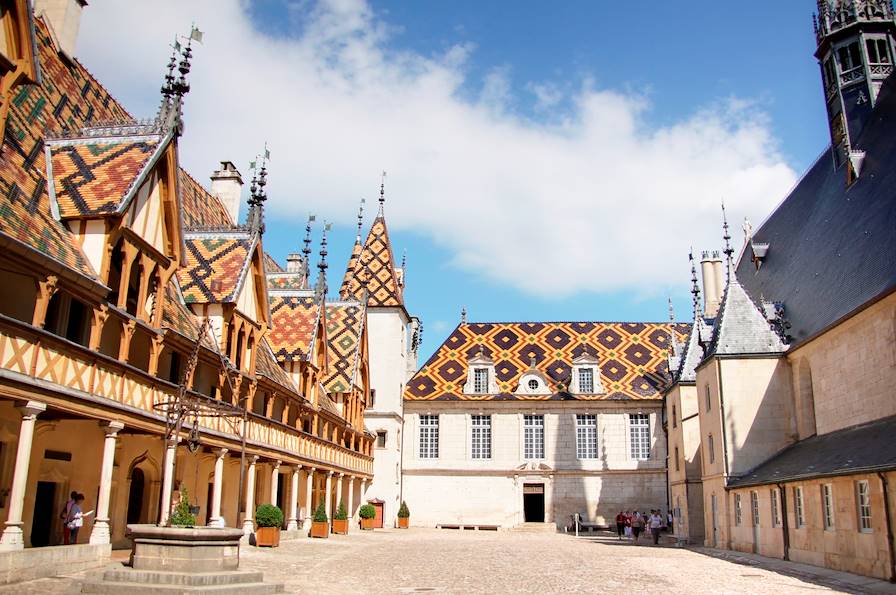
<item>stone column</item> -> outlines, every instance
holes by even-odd
[[[124,423],[117,421],[112,421],[101,424],[105,434],[100,480],[99,493],[96,511],[96,517],[89,540],[89,544],[107,544],[111,543],[109,508],[115,450],[118,432],[123,429]]]
[[[257,456],[246,457],[248,461],[247,474],[247,481],[245,499],[245,510],[243,522],[243,529],[244,535],[248,536],[254,532],[254,511],[255,491],[256,469],[256,464],[259,457]]]
[[[350,475],[348,479],[348,500],[347,504],[348,516],[350,520],[354,519],[355,515],[354,504],[354,483],[355,477]]]
[[[336,497],[335,501],[337,509],[339,505],[343,498],[343,492],[344,474],[338,473],[340,474],[336,474]]]
[[[306,473],[306,487],[305,510],[305,516],[303,520],[303,524],[302,531],[309,531],[311,527],[311,523],[313,514],[312,506],[313,484],[313,479],[315,468],[309,467]]]
[[[332,480],[333,472],[329,471],[326,476],[325,493],[325,506],[326,512],[328,519],[332,519],[332,505],[331,500]]]
[[[33,437],[37,416],[46,409],[46,404],[36,401],[28,401],[26,404],[18,407],[22,417],[12,484],[9,500],[8,515],[5,528],[0,539],[0,550],[15,550],[24,548],[23,526],[22,515],[30,462]]]
[[[171,511],[171,503],[172,497],[171,492],[174,479],[173,475],[176,453],[176,442],[180,439],[175,437],[175,442],[167,444],[163,466],[162,493],[161,499],[160,520],[160,525],[166,525],[168,521]]]
[[[302,467],[297,465],[292,468],[291,480],[290,499],[289,513],[287,523],[287,531],[295,531],[299,530],[297,514],[299,483],[299,475]]]
[[[278,505],[277,498],[279,483],[279,468],[281,464],[281,461],[275,461],[272,468],[271,483],[270,503],[276,506]]]
[[[224,468],[224,462],[228,449],[226,448],[221,448],[214,451],[215,459],[212,500],[209,523],[209,527],[220,527],[222,528],[226,526],[225,520],[221,515],[221,506]]]

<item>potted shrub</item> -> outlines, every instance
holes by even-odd
[[[340,501],[333,519],[332,526],[333,533],[338,534],[348,534],[348,514],[344,502]]]
[[[398,520],[398,528],[408,528],[409,524],[409,519],[410,513],[406,503],[402,500],[399,510],[397,514]]]
[[[196,524],[196,519],[191,511],[191,507],[189,503],[188,494],[186,488],[182,487],[180,490],[180,498],[171,515],[169,520],[170,526],[185,527],[193,528]]]
[[[359,515],[361,519],[361,530],[372,530],[374,527],[374,520],[376,513],[374,506],[370,504],[364,504],[359,509]]]
[[[310,533],[310,537],[327,538],[329,534],[329,523],[324,503],[322,501],[318,506],[313,515]]]
[[[260,547],[275,547],[279,546],[280,534],[284,516],[280,508],[272,504],[263,504],[257,507],[255,515],[255,521],[257,526],[256,533],[256,545]]]

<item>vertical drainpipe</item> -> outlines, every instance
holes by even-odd
[[[788,515],[787,514],[787,506],[786,489],[781,483],[777,483],[777,488],[779,491],[779,498],[781,505],[783,549],[783,560],[789,561],[789,551],[790,547]]]
[[[885,474],[882,472],[877,472],[882,485],[883,495],[883,501],[885,516],[887,542],[889,557],[890,574],[889,581],[896,584],[896,551],[894,551],[894,536],[892,524],[889,495],[889,484]]]

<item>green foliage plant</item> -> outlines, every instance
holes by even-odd
[[[359,509],[359,516],[363,519],[371,519],[375,517],[376,512],[374,506],[370,504],[363,504]]]
[[[284,517],[282,510],[278,507],[272,504],[263,504],[256,507],[255,520],[258,527],[281,527],[283,523]]]
[[[183,486],[180,490],[180,501],[176,506],[170,518],[170,524],[173,526],[192,527],[196,525],[196,518],[191,512],[187,489]]]
[[[397,514],[398,518],[409,518],[410,514],[409,510],[404,500],[403,502],[402,500],[399,510]]]
[[[316,509],[313,515],[313,522],[328,522],[328,517],[326,511],[325,505],[322,501]]]
[[[348,515],[346,507],[344,501],[340,501],[336,512],[333,520],[348,520]]]

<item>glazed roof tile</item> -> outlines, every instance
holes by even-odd
[[[225,228],[233,225],[229,214],[221,201],[209,192],[181,167],[179,178],[182,208],[185,228],[190,229],[198,229],[210,227],[219,228]]]
[[[356,370],[360,354],[365,308],[360,303],[332,303],[326,305],[327,313],[326,320],[328,347],[328,363],[330,374],[324,381],[324,385],[328,393],[341,393],[350,392],[354,383]]]
[[[668,356],[670,323],[540,322],[530,323],[513,322],[509,323],[475,323],[459,325],[426,363],[406,384],[404,400],[559,400],[568,399],[599,400],[660,399],[668,381]],[[573,360],[585,354],[597,358],[604,393],[590,395],[572,395],[562,390],[560,385],[569,385]],[[492,359],[499,393],[490,395],[467,395],[462,392],[467,379],[469,360],[477,356],[481,350],[484,357]],[[529,370],[534,357],[536,371],[550,384],[551,395],[515,395],[521,376]],[[682,340],[690,328],[688,324],[674,324],[677,340]]]
[[[353,246],[346,269],[339,294],[342,299],[351,299],[353,296],[354,279],[359,257],[363,248],[361,247],[360,236]],[[364,289],[359,290],[363,292]]]
[[[250,264],[250,256],[254,248],[255,240],[246,233],[233,233],[229,234],[210,232],[212,233],[192,233],[185,239],[186,253],[186,266],[177,272],[186,303],[223,303],[233,301]]]
[[[282,295],[270,293],[269,298],[271,317],[271,329],[268,334],[268,339],[277,361],[288,361],[306,359],[313,342],[316,331],[320,313],[319,300],[311,291],[300,294]]]
[[[173,330],[194,342],[197,338],[201,329],[201,322],[189,309],[185,304],[182,296],[176,285],[176,282],[172,280],[166,288],[166,298],[164,302],[162,318],[162,327]],[[203,336],[202,344],[213,351],[218,351],[215,341],[210,336]]]
[[[344,281],[341,293],[343,299],[364,300],[364,290],[368,289],[368,306],[403,306],[403,292],[396,273],[392,248],[384,216],[380,214],[374,221],[364,245],[357,257],[353,275]]]
[[[264,255],[264,267],[266,273],[281,273],[286,272],[276,261],[269,253],[265,252]]]
[[[111,215],[117,213],[122,200],[128,196],[153,156],[162,146],[160,137],[136,139],[121,137],[91,141],[83,140],[56,142],[49,145],[52,176],[49,180],[51,193],[58,207],[60,217],[65,218],[104,215]]]
[[[284,387],[293,392],[298,393],[298,389],[292,378],[277,362],[270,346],[266,340],[262,340],[261,344],[257,352],[256,369],[256,373]]]
[[[77,129],[92,121],[105,120],[126,121],[132,119],[121,105],[76,61],[73,65],[63,63],[41,19],[35,19],[35,36],[42,75],[40,84],[19,86],[12,91],[0,165],[0,232],[94,280],[96,275],[71,233],[51,215],[47,187],[44,136],[47,130],[59,132],[65,129]]]
[[[302,291],[307,289],[305,286],[304,275],[300,273],[295,273],[279,272],[277,273],[270,273],[266,275],[268,290],[279,291]]]

